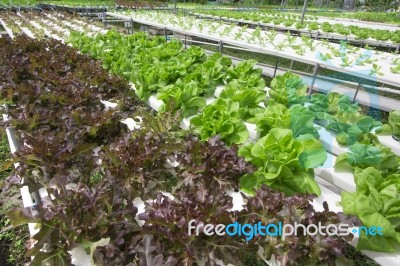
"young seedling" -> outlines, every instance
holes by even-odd
[[[292,36],[290,32],[288,31],[286,34],[287,37],[286,40],[287,41],[289,46],[291,46],[295,44],[296,40],[296,36]]]
[[[331,46],[331,51],[334,56],[336,57],[340,57],[341,55],[341,51],[339,49],[332,47]]]
[[[239,31],[236,32],[234,36],[234,39],[237,40],[241,40],[243,36],[243,32],[239,30]]]
[[[293,45],[292,47],[298,55],[302,55],[302,56],[304,55],[306,51],[306,47],[305,47],[301,45]]]
[[[286,47],[286,42],[285,40],[283,41],[282,42],[275,45],[273,42],[272,44],[277,50],[281,51],[285,49]]]
[[[266,37],[267,37],[268,40],[272,43],[273,43],[278,33],[275,31],[273,30],[269,32]]]
[[[353,63],[353,61],[349,60],[350,59],[346,56],[342,56],[341,58],[342,62],[340,65],[340,66],[347,67],[351,66]]]
[[[204,28],[204,26],[202,22],[201,22],[197,25],[200,32],[203,32]]]
[[[318,58],[323,61],[328,61],[328,60],[333,58],[331,54],[329,53],[324,54],[320,52],[318,52]]]
[[[370,76],[374,75],[378,74],[377,75],[381,76],[385,73],[381,72],[381,69],[382,67],[374,63],[373,66],[373,67],[369,74]]]
[[[390,68],[391,72],[395,74],[400,74],[400,65],[396,65],[398,66],[392,67]]]
[[[252,33],[253,38],[254,40],[256,39],[260,41],[262,39],[261,36],[261,29],[260,27],[256,27],[256,28]]]
[[[305,46],[307,46],[310,50],[311,51],[315,51],[317,46],[320,44],[315,42],[314,41],[314,40],[307,36],[302,36],[301,38]]]

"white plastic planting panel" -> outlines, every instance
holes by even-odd
[[[300,37],[298,37],[292,46],[283,47],[281,50],[276,47],[280,44],[287,42],[286,36],[282,34],[276,35],[273,42],[268,41],[262,44],[254,40],[250,41],[245,38],[252,36],[253,29],[247,29],[241,39],[234,39],[234,34],[240,31],[240,27],[233,27],[228,36],[223,36],[224,27],[215,22],[216,30],[210,29],[208,25],[201,27],[201,20],[192,18],[192,26],[187,26],[185,30],[178,24],[183,20],[168,14],[164,14],[160,16],[155,13],[143,13],[135,12],[128,15],[117,13],[107,12],[108,16],[115,17],[120,19],[129,20],[131,19],[136,22],[159,28],[164,28],[185,35],[195,36],[220,42],[260,52],[294,60],[314,65],[318,63],[321,67],[347,73],[355,76],[374,80],[396,86],[400,86],[400,74],[393,74],[389,68],[393,67],[392,62],[400,56],[387,53],[383,53],[361,48],[357,52],[346,55],[348,66],[342,61],[344,57],[338,57],[325,61],[321,59],[321,54],[331,53],[331,49],[325,46],[322,42],[314,41],[317,44],[315,52],[308,49],[307,48],[303,55],[297,54],[293,45],[304,45]],[[378,75],[371,74],[372,69],[372,65],[367,65],[361,66],[350,63],[365,57],[375,61],[381,68]],[[336,49],[343,49],[337,44],[330,44]]]

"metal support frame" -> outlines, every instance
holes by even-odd
[[[279,57],[276,57],[275,65],[274,69],[274,73],[273,77],[275,77],[277,72],[278,67]]]
[[[223,41],[220,41],[219,44],[219,48],[218,49],[221,54],[223,53]]]
[[[177,14],[177,0],[174,0],[174,9],[173,13]]]
[[[302,11],[300,23],[302,25],[304,21],[305,13],[307,8],[307,4],[308,0],[304,0],[304,5]]]
[[[187,35],[185,35],[184,38],[184,46],[186,50],[187,48]]]
[[[310,97],[315,83],[317,75],[318,75],[320,65],[319,64],[315,64],[313,73],[312,80],[307,96]]]
[[[356,98],[361,87],[362,87],[361,84],[361,78],[356,89],[356,91],[353,98],[352,102],[354,103],[356,100]]]
[[[107,27],[107,25],[106,14],[107,13],[103,12],[102,18],[105,30]]]

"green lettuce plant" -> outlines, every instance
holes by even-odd
[[[399,173],[400,161],[400,157],[393,153],[390,148],[382,145],[376,145],[378,146],[357,143],[349,147],[349,151],[341,154],[337,157],[335,165],[335,169],[339,170],[350,171],[354,170],[357,167],[363,169],[370,167],[374,167],[379,170],[385,173]]]
[[[288,108],[281,104],[276,103],[274,104],[268,105],[264,112],[256,114],[255,119],[254,119],[261,137],[265,136],[272,128],[282,128],[291,129],[295,138],[307,134],[313,135],[317,139],[319,138],[318,129],[314,125],[315,113],[311,111],[306,107],[297,104],[292,106]]]
[[[356,169],[355,174],[356,191],[352,193],[347,192],[343,192],[341,203],[345,214],[356,215],[361,221],[363,225],[367,227],[378,226],[382,229],[382,235],[367,235],[362,232],[359,237],[357,248],[359,250],[370,250],[384,252],[393,252],[397,250],[397,247],[400,242],[400,229],[399,225],[400,209],[400,174],[394,174],[386,175],[371,166],[365,169]]]
[[[376,131],[376,133],[381,134],[392,134],[395,138],[399,139],[400,137],[400,111],[395,110],[389,113],[388,121],[388,124],[385,124],[380,128]]]
[[[267,135],[256,142],[245,145],[240,148],[239,154],[258,168],[256,172],[250,175],[245,175],[241,180],[241,189],[247,193],[253,194],[254,190],[264,184],[290,195],[297,193],[301,193],[320,194],[320,189],[314,178],[313,168],[323,165],[327,157],[326,152],[320,141],[316,140],[312,135],[305,134],[300,138],[295,139],[293,133],[290,129],[272,128]]]
[[[233,144],[239,144],[244,142],[248,139],[249,135],[248,131],[239,114],[240,104],[227,99],[219,98],[217,101],[210,105],[208,105],[204,108],[202,113],[194,117],[190,121],[192,126],[194,126],[195,130],[200,136],[202,140],[207,140],[211,137],[217,135],[229,146]]]
[[[197,114],[200,109],[206,105],[206,102],[204,98],[199,96],[204,92],[197,82],[193,81],[188,83],[184,83],[180,78],[176,83],[168,86],[158,91],[157,99],[161,100],[165,103],[161,107],[160,111],[177,111],[181,112],[181,117],[186,117]]]
[[[248,88],[240,85],[239,80],[234,80],[229,83],[221,93],[219,97],[239,103],[239,117],[244,120],[248,120],[254,117],[258,113],[262,112],[263,108],[259,104],[266,100],[266,93],[253,87]]]
[[[381,122],[377,121],[371,117],[362,115],[360,108],[357,103],[352,103],[348,97],[335,92],[331,92],[326,95],[322,94],[316,94],[311,96],[309,109],[315,113],[317,120],[317,122],[325,124],[326,129],[333,131],[337,134],[336,139],[339,144],[344,145],[351,145],[358,141],[367,144],[379,143],[377,137],[370,132],[375,128],[381,125]]]
[[[307,87],[304,83],[299,75],[294,74],[290,72],[286,72],[284,75],[280,75],[275,77],[271,82],[270,87],[271,85],[271,89],[269,92],[270,97],[269,102],[275,102],[280,103],[286,106],[290,106],[294,104],[303,104],[307,101],[306,97]]]

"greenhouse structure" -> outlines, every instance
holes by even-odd
[[[171,1],[117,0],[0,0],[0,111],[2,115],[0,134],[0,265],[152,266],[205,265],[283,266],[288,265],[400,265],[400,1],[338,0]]]

